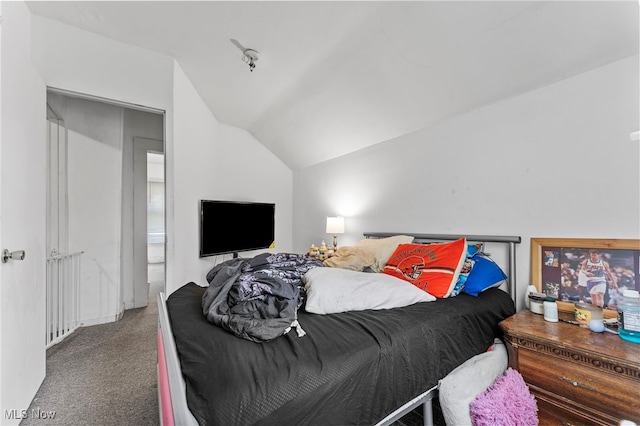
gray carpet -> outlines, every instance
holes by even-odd
[[[126,310],[122,320],[112,323],[79,328],[68,337],[47,351],[46,377],[20,425],[99,425],[109,426],[134,425],[139,426],[159,424],[156,369],[157,355],[156,345],[157,315],[156,295],[164,286],[164,276],[160,281],[156,270],[155,281],[151,281],[149,303],[145,308]],[[41,413],[55,412],[54,418],[45,418]]]

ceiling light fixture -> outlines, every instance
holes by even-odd
[[[239,42],[235,39],[230,39],[231,43],[235,45],[239,49],[243,52],[242,61],[249,65],[251,73],[255,67],[255,63],[259,58],[259,52],[253,49],[246,48]]]
[[[249,65],[250,71],[252,72],[255,67],[255,63],[259,58],[259,54],[260,53],[255,50],[251,49],[245,49],[243,52],[242,60]]]

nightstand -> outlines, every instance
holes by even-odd
[[[640,424],[640,345],[628,342],[611,333],[595,333],[586,328],[562,322],[553,323],[545,321],[542,316],[528,311],[522,311],[500,323],[500,327],[504,331],[509,357],[509,366],[519,371],[537,400],[540,425],[618,425],[621,420],[631,420]]]

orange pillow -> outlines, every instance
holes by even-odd
[[[466,239],[462,238],[449,243],[419,244],[400,244],[388,260],[383,272],[410,282],[425,291],[438,298],[445,298],[449,296],[456,283],[466,256]]]

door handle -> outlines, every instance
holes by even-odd
[[[2,255],[1,257],[2,263],[7,263],[9,259],[16,260],[23,260],[25,257],[25,251],[23,250],[19,250],[11,252],[8,251],[10,250],[5,249],[2,251]]]

